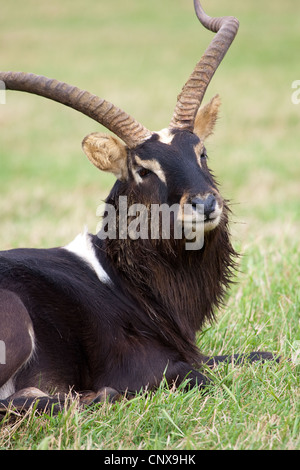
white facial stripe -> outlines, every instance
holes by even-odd
[[[201,160],[201,155],[202,153],[204,148],[204,144],[200,141],[197,145],[194,146],[194,149],[198,164],[199,164],[200,168],[202,167]]]
[[[136,155],[135,158],[136,163],[142,167],[148,169],[157,175],[163,183],[166,183],[166,180],[165,175],[161,167],[161,166],[157,160],[143,160]],[[135,170],[134,175],[137,182],[139,183],[143,180],[142,179]]]
[[[175,134],[170,131],[170,129],[166,128],[159,131],[155,133],[159,136],[159,141],[165,144],[170,145],[172,142]],[[194,147],[194,149],[197,161],[200,167],[202,167],[201,162],[201,155],[203,151],[204,147],[204,143],[200,140]]]
[[[112,282],[110,278],[102,266],[97,258],[95,253],[94,248],[91,242],[90,236],[86,231],[78,235],[71,243],[64,247],[66,250],[74,253],[81,258],[94,270],[98,277],[101,282],[108,284]]]
[[[170,145],[171,144],[174,137],[174,134],[170,132],[171,131],[167,128],[166,128],[159,131],[155,133],[158,134],[159,138],[159,141],[168,145]]]
[[[139,174],[138,174],[136,170],[133,169],[132,171],[134,179],[135,179],[136,184],[138,184],[142,183],[143,180],[142,179]]]

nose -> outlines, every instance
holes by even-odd
[[[197,205],[203,205],[204,215],[204,220],[209,219],[210,214],[215,211],[216,205],[216,200],[214,195],[211,194],[204,199],[203,199],[199,197],[194,197],[191,201],[192,206],[195,210],[197,209]]]

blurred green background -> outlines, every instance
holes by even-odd
[[[205,102],[218,92],[222,97],[221,115],[215,134],[207,143],[210,165],[221,184],[223,195],[232,201],[233,217],[232,229],[236,243],[277,242],[282,239],[299,240],[300,153],[299,146],[300,106],[292,103],[292,82],[300,78],[300,8],[298,0],[253,0],[246,2],[207,0],[202,5],[211,16],[234,15],[240,19],[240,30],[234,43],[214,77],[205,98]],[[1,3],[0,30],[0,70],[22,70],[57,78],[93,92],[124,109],[153,131],[167,126],[172,115],[178,93],[213,36],[201,26],[195,17],[191,0],[110,0],[67,0],[61,1],[16,0]],[[99,172],[88,162],[81,150],[81,140],[87,133],[102,129],[99,125],[76,112],[44,99],[21,93],[7,92],[6,105],[0,105],[0,214],[1,220],[0,245],[2,249],[18,246],[50,246],[68,243],[86,223],[93,233],[97,226],[96,209],[113,184],[113,177]]]

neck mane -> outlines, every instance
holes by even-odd
[[[109,263],[114,269],[121,281],[122,289],[141,306],[146,313],[149,325],[155,330],[155,334],[162,334],[165,341],[176,346],[188,360],[194,363],[201,361],[198,350],[195,345],[195,333],[201,329],[206,321],[211,321],[214,317],[214,310],[223,302],[225,293],[229,285],[235,266],[234,258],[236,254],[230,242],[228,228],[227,208],[225,206],[222,220],[218,227],[206,235],[203,248],[195,251],[186,251],[183,240],[131,240],[107,239],[100,242],[105,244],[105,252]]]

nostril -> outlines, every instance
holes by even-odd
[[[196,209],[196,206],[199,205],[204,205],[205,203],[206,202],[202,199],[198,197],[196,197],[191,200],[191,203],[194,209]]]
[[[209,195],[205,200],[204,205],[204,215],[208,216],[207,217],[215,210],[216,206],[216,200],[214,196],[213,195]]]
[[[209,219],[209,215],[215,210],[216,206],[216,200],[214,196],[215,195],[209,195],[206,199],[202,199],[198,197],[193,198],[191,201],[192,206],[195,210],[197,209],[197,205],[202,205],[203,207],[204,216]]]

